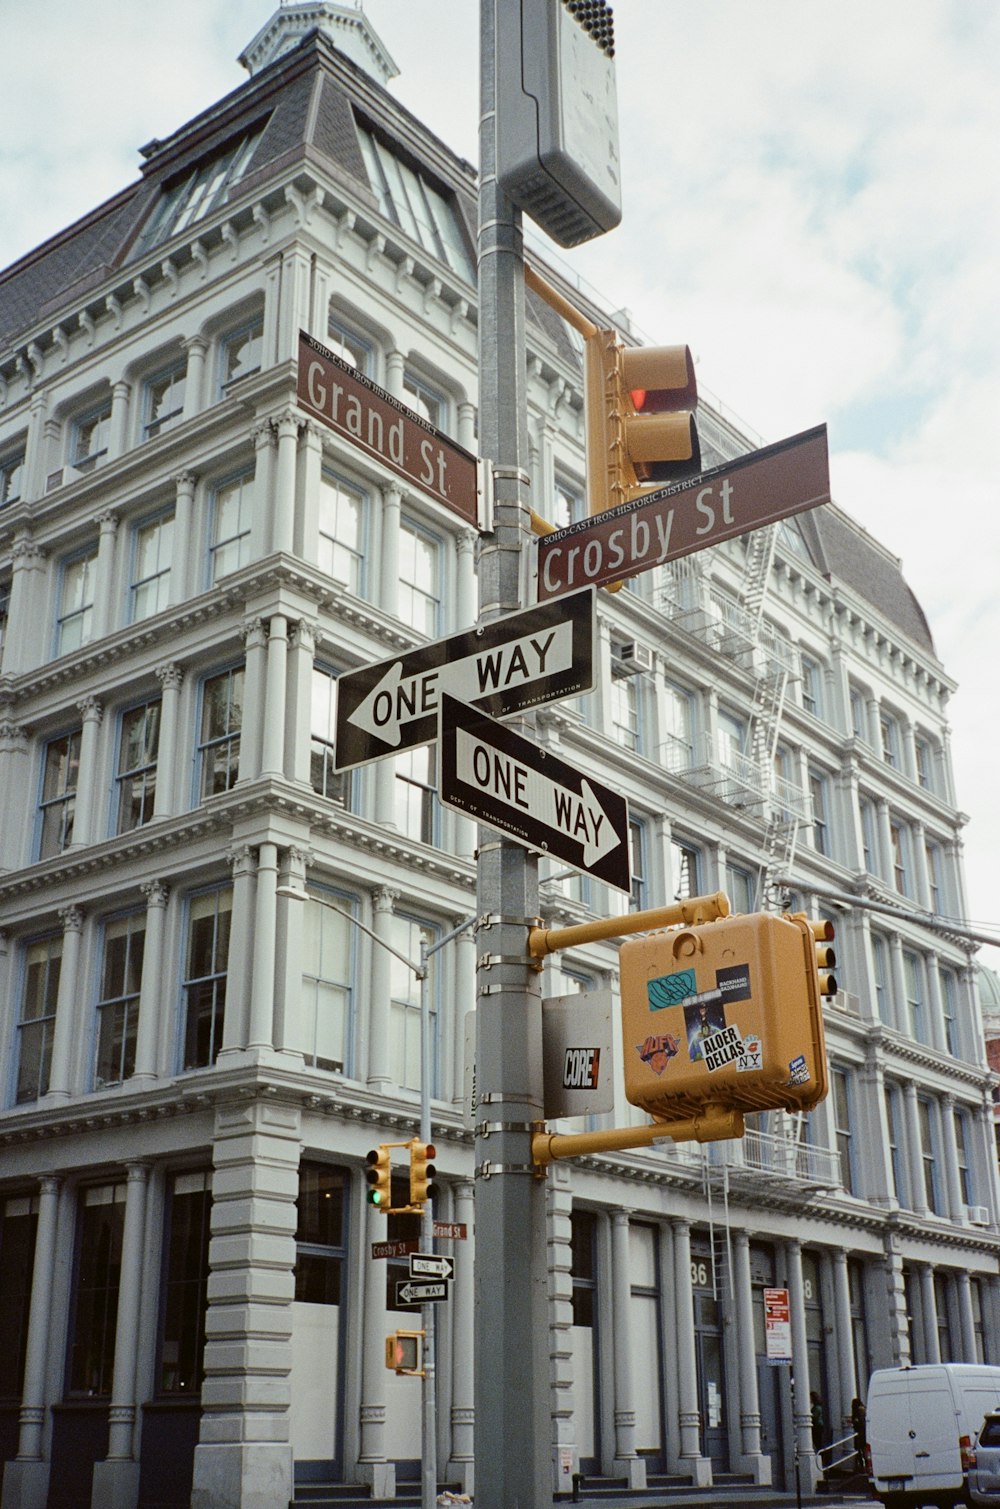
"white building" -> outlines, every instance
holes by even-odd
[[[475,910],[474,827],[437,803],[433,746],[341,776],[331,762],[336,674],[474,622],[476,535],[465,522],[296,408],[297,332],[306,329],[471,452],[476,449],[475,175],[385,92],[394,64],[358,10],[320,4],[285,6],[246,51],[250,80],[166,139],[145,147],[139,181],[0,275],[0,1428],[4,1506],[179,1506],[284,1503],[304,1478],[399,1487],[419,1457],[418,1385],[385,1370],[384,1334],[410,1320],[390,1301],[398,1266],[369,1257],[387,1222],[363,1200],[365,1152],[416,1129],[418,986],[413,972],[329,902],[411,960]],[[723,888],[738,911],[757,908],[761,881],[836,919],[842,990],[827,1013],[832,1094],[803,1127],[779,1114],[757,1119],[743,1142],[589,1157],[549,1170],[553,1487],[568,1489],[570,1472],[787,1482],[795,1447],[811,1444],[804,1388],[793,1418],[788,1369],[766,1362],[762,1289],[788,1287],[797,1372],[823,1399],[827,1436],[838,1437],[872,1366],[937,1358],[1000,1362],[1000,1236],[990,1094],[969,945],[925,916],[963,917],[961,830],[948,749],[949,680],[896,559],[834,506],[644,575],[599,602],[600,680],[593,694],[539,712],[538,737],[630,798],[636,908]],[[464,1018],[477,999],[476,941],[470,930],[433,956],[433,1126],[444,1193],[436,1214],[468,1228],[439,1330],[439,1462],[448,1480],[472,1483],[473,1145],[464,1114]],[[529,299],[528,368],[535,507],[558,523],[583,507],[580,353],[565,326],[535,298]],[[549,966],[545,995],[616,983],[616,948],[592,944]],[[566,877],[542,884],[547,920],[579,920],[621,907],[605,887]],[[709,408],[699,418],[706,465],[739,455],[750,443]],[[309,886],[306,906],[276,894],[284,882]]]

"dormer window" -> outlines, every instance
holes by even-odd
[[[177,234],[206,217],[246,173],[264,129],[262,124],[189,170],[164,188],[162,196],[137,246],[137,254],[141,254]]]
[[[414,167],[397,155],[385,142],[359,124],[358,135],[371,186],[378,199],[381,212],[427,252],[469,282],[475,281],[472,262],[453,197],[435,186]]]

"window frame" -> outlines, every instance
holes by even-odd
[[[185,898],[180,991],[182,1005],[180,1016],[179,1072],[200,1072],[213,1067],[223,1044],[233,909],[233,885],[227,881],[213,885],[190,892]],[[213,967],[208,973],[192,975],[193,932],[194,909],[199,902],[210,897],[214,898],[211,951]],[[190,1058],[188,1050],[192,1043],[197,1047],[199,1019],[195,1019],[195,1031],[192,1032],[191,991],[203,989],[207,984],[211,988],[210,1019],[207,1059]],[[219,968],[220,934],[225,931],[225,958]],[[229,917],[224,927],[220,926],[221,917]],[[222,899],[228,900],[228,906],[219,905]]]
[[[24,479],[26,459],[26,447],[14,445],[0,452],[0,508],[19,502],[23,496]],[[12,480],[16,478],[17,491],[12,491]]]
[[[335,468],[324,464],[321,469],[319,502],[317,567],[350,594],[363,599],[367,595],[368,535],[370,508],[370,496],[367,490],[345,476]],[[341,498],[352,505],[356,522],[355,540],[346,543],[340,525],[340,506]],[[323,506],[324,488],[333,496],[334,534],[324,528]],[[333,569],[342,555],[347,558],[350,568],[346,577]]]
[[[137,521],[131,528],[129,586],[129,623],[141,622],[169,607],[170,580],[173,566],[176,515],[173,507],[166,507]],[[157,531],[157,562],[159,569],[143,578],[137,575],[140,555],[140,536],[155,527]],[[137,612],[140,591],[149,587],[150,583],[155,583],[155,605],[142,613]],[[162,538],[165,530],[170,531],[167,535],[167,563],[165,567],[158,565],[163,552]]]
[[[831,828],[829,816],[829,777],[825,772],[814,766],[809,766],[807,772],[810,800],[813,816],[812,827],[813,847],[817,853],[831,858]]]
[[[304,1021],[311,1004],[315,1007],[306,1024],[309,1036],[309,1051],[303,1046],[306,1068],[351,1077],[353,1065],[354,1018],[356,998],[358,929],[355,925],[360,913],[359,898],[346,891],[309,881],[306,893],[306,910],[312,902],[320,922],[334,912],[342,913],[346,931],[345,968],[342,979],[330,974],[314,974],[308,971],[308,944],[304,935],[302,941],[302,1008]],[[316,1051],[320,989],[322,985],[332,986],[342,994],[342,1056],[340,1062],[332,1061],[323,1062]],[[320,926],[320,950],[323,942]]]
[[[220,402],[229,396],[229,391],[234,385],[248,377],[255,375],[262,370],[263,357],[264,316],[262,311],[223,333],[218,342],[217,398]],[[248,343],[252,347],[256,343],[258,360],[243,371],[229,374],[229,361],[234,348],[241,343]]]
[[[43,750],[37,812],[37,834],[35,846],[36,860],[41,861],[65,853],[72,843],[79,777],[80,747],[82,743],[82,724],[46,741]],[[62,778],[59,791],[54,795],[46,797],[49,778],[50,757],[57,746],[66,743],[65,759],[66,775]],[[63,809],[59,822],[59,843],[53,848],[47,840],[50,814],[58,808]],[[69,783],[75,769],[75,778]]]
[[[252,560],[257,480],[255,467],[251,466],[240,470],[220,479],[211,487],[209,508],[208,577],[207,586],[211,588],[224,578],[246,566]],[[219,534],[223,516],[220,498],[238,488],[238,499],[236,511],[236,528],[224,537]],[[226,552],[235,552],[235,564],[219,564]]]
[[[93,1398],[110,1399],[112,1394],[117,1313],[120,1294],[120,1282],[127,1186],[124,1178],[106,1183],[85,1186],[79,1190],[77,1209],[77,1228],[73,1267],[72,1306],[66,1341],[65,1393],[68,1399]],[[116,1214],[109,1233],[90,1233],[87,1211],[101,1209],[108,1205]],[[88,1379],[77,1383],[78,1349],[85,1351],[84,1362],[89,1356],[96,1340],[97,1387],[92,1369],[87,1369]],[[94,1242],[93,1264],[96,1270],[102,1270],[103,1278],[85,1286],[83,1276],[85,1245]],[[84,1305],[84,1296],[92,1293],[96,1297],[103,1295],[103,1302],[93,1304],[89,1326],[84,1318],[89,1307]],[[100,1200],[93,1198],[105,1191],[111,1197]],[[86,1332],[80,1336],[81,1323],[87,1326]],[[113,1292],[113,1306],[109,1301]]]
[[[649,856],[648,821],[644,816],[637,816],[630,813],[628,821],[629,855],[631,874],[631,888],[629,898],[629,910],[642,911],[648,908],[649,877],[647,873]]]
[[[430,919],[412,912],[395,910],[391,913],[390,938],[395,952],[389,955],[390,1009],[389,1059],[396,1062],[395,1083],[405,1090],[420,1091],[421,992],[426,991],[431,1051],[431,1082],[428,1094],[436,1099],[440,1092],[439,1082],[442,1070],[438,1051],[440,1026],[441,984],[439,967],[440,950],[428,957],[428,976],[421,987],[413,968],[402,961],[404,957],[416,965],[420,962],[420,934],[428,938],[428,950],[432,949],[443,933],[440,925]],[[396,1024],[401,1020],[403,1025],[402,1036],[397,1040]],[[399,983],[405,979],[407,987],[405,992],[399,990]],[[416,1049],[408,1054],[414,1032]],[[405,937],[398,936],[405,927]]]
[[[160,1290],[160,1306],[158,1319],[154,1394],[156,1398],[198,1397],[204,1376],[204,1354],[209,1264],[210,1221],[213,1202],[211,1169],[176,1169],[168,1175],[169,1187],[165,1203]],[[194,1352],[198,1358],[197,1378],[193,1388],[166,1387],[164,1381],[167,1364],[164,1355],[168,1340],[167,1331],[173,1309],[172,1299],[181,1285],[189,1292],[182,1295],[182,1310],[187,1318],[176,1327],[179,1338],[178,1375],[182,1370],[180,1349],[194,1335]],[[175,1250],[176,1215],[175,1202],[180,1197],[199,1195],[202,1208],[199,1219],[200,1231],[197,1252],[194,1256],[195,1278],[171,1276],[175,1256],[186,1266],[193,1258],[190,1245],[181,1254]],[[193,1184],[200,1180],[202,1188],[179,1191],[177,1186],[185,1182]],[[193,1305],[187,1298],[192,1289],[195,1296]]]
[[[11,1104],[17,1106],[40,1100],[47,1093],[50,1077],[51,1059],[63,955],[64,938],[62,933],[52,931],[25,939],[20,961],[15,1045],[12,1068]],[[46,1009],[31,1017],[25,1015],[28,1000],[32,949],[45,949],[43,986],[37,997]],[[28,1029],[41,1026],[37,1056],[37,1074],[33,1077],[34,1093],[21,1093],[25,1055],[24,1044],[29,1036]]]
[[[200,804],[212,797],[232,790],[238,780],[242,730],[243,698],[245,694],[245,662],[236,662],[206,675],[199,682],[197,741],[195,748],[196,776],[196,804]],[[228,677],[230,684],[226,697],[227,723],[221,734],[206,733],[206,718],[208,714],[207,690],[211,684]],[[223,748],[227,748],[226,768],[228,772],[224,783],[220,788],[208,790],[206,778],[215,772],[214,753],[212,766],[205,764],[208,752]],[[228,721],[234,702],[232,691],[233,678],[241,677],[239,700],[239,721],[234,725]]]
[[[122,710],[119,716],[115,776],[114,831],[116,835],[135,831],[152,821],[158,770],[159,745],[162,711],[162,698],[156,695]],[[139,763],[123,768],[123,760],[126,749],[126,725],[133,715],[141,713],[147,715],[144,721],[148,724],[148,715],[154,708],[157,712],[152,758],[146,758]],[[134,823],[123,825],[123,810],[126,800],[125,782],[134,782],[141,777],[140,812],[145,812],[148,800],[148,815],[142,816]],[[143,736],[143,752],[147,753],[147,735]]]
[[[186,357],[181,357],[156,370],[144,379],[142,387],[141,416],[141,441],[151,440],[176,427],[183,419],[187,383],[188,363]],[[164,396],[173,394],[174,387],[180,387],[179,402],[174,401],[174,406],[162,414],[154,414],[156,390],[162,387]]]
[[[108,454],[112,414],[112,398],[110,392],[99,402],[83,412],[72,421],[69,450],[68,464],[81,474],[86,474],[95,469],[101,459]],[[86,453],[80,454],[81,443],[89,429],[90,439]],[[94,437],[105,442],[94,447]]]
[[[142,962],[145,947],[146,913],[139,908],[108,917],[102,923],[98,976],[97,998],[95,1002],[95,1032],[92,1089],[100,1091],[122,1084],[135,1072],[135,1053],[140,1005]],[[125,958],[122,973],[122,990],[115,994],[107,994],[109,964],[109,930],[125,925]],[[118,1056],[120,1072],[116,1077],[101,1078],[100,1071],[106,1038],[106,1026],[113,1043],[116,1036],[120,1037]],[[134,943],[138,943],[138,968],[134,961]],[[130,982],[135,986],[132,990],[123,988]],[[120,1033],[115,1020],[116,1016],[122,1025]]]
[[[96,596],[96,572],[98,557],[98,544],[94,543],[63,558],[60,564],[58,606],[55,624],[55,658],[72,653],[93,642],[93,619]],[[71,608],[67,607],[67,586],[70,571],[81,564],[87,568],[84,574],[81,591],[90,595]],[[79,642],[70,645],[66,645],[67,626],[79,622],[81,626]]]
[[[442,538],[411,513],[402,512],[399,526],[399,617],[418,633],[432,639],[442,632],[443,606],[446,586],[444,578],[445,557]],[[426,560],[431,562],[431,581],[425,586],[421,580],[421,563]],[[406,552],[403,541],[407,536],[414,541],[412,563],[404,559]],[[418,603],[425,609],[418,624],[413,609]],[[404,571],[412,564],[412,581],[405,578]],[[403,604],[409,604],[410,613],[408,618]]]

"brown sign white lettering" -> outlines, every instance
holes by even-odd
[[[375,383],[348,365],[315,339],[300,331],[298,351],[297,398],[300,406],[357,447],[476,527],[480,525],[476,459]]]
[[[606,585],[830,501],[830,491],[826,425],[822,425],[702,474],[694,480],[677,483],[538,539],[537,592],[539,602],[588,585]]]

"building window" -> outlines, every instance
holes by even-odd
[[[453,196],[447,191],[439,189],[401,158],[381,139],[359,124],[358,135],[370,181],[383,215],[398,226],[427,252],[445,263],[468,282],[474,282],[473,263]]]
[[[748,914],[753,912],[756,893],[756,882],[752,874],[744,868],[727,863],[726,870],[726,891],[729,897],[733,912],[737,914]]]
[[[429,845],[434,843],[436,820],[434,745],[411,749],[395,758],[395,822],[400,831],[410,838]]]
[[[5,1199],[0,1207],[0,1334],[4,1338],[0,1350],[0,1399],[19,1399],[22,1393],[31,1297],[38,1204],[37,1198],[29,1195],[14,1195]]]
[[[720,707],[718,715],[718,744],[720,765],[724,770],[731,771],[741,777],[745,775],[747,762],[746,753],[748,747],[749,733],[748,725],[744,719]]]
[[[399,617],[419,633],[432,637],[440,632],[441,606],[441,546],[436,539],[405,518],[401,522],[399,532]]]
[[[670,845],[671,859],[671,870],[674,888],[673,897],[678,901],[695,897],[701,894],[701,854],[696,848],[681,841],[673,840]]]
[[[140,255],[207,216],[237,184],[247,171],[263,129],[262,125],[188,171],[164,189],[163,195],[137,246],[136,255]]]
[[[919,1042],[928,1043],[928,1033],[924,965],[922,957],[906,949],[903,953],[903,959],[907,1004],[907,1019],[911,1035]]]
[[[852,1129],[852,1086],[848,1074],[844,1070],[834,1069],[832,1075],[834,1132],[840,1164],[841,1184],[848,1194],[855,1194],[854,1182]]]
[[[181,421],[183,414],[186,380],[186,362],[181,362],[173,365],[146,380],[143,389],[143,439],[150,439],[173,427]]]
[[[809,792],[811,799],[813,820],[812,825],[813,845],[818,853],[829,856],[831,852],[828,806],[828,782],[826,776],[811,768],[808,773]]]
[[[941,1214],[937,1172],[935,1120],[935,1109],[930,1099],[926,1097],[918,1097],[917,1107],[925,1199],[928,1207],[934,1214]]]
[[[882,760],[893,769],[900,769],[900,737],[898,721],[893,715],[884,710],[880,712],[879,723]]]
[[[189,906],[183,991],[184,1003],[184,1034],[183,1069],[203,1068],[214,1063],[222,1044],[232,903],[232,890],[227,887],[200,894],[192,898]]]
[[[447,428],[449,406],[447,398],[437,389],[425,381],[408,368],[403,375],[403,397],[408,406],[434,428],[443,431]]]
[[[93,1397],[107,1397],[112,1389],[115,1340],[126,1192],[124,1183],[86,1189],[81,1194],[79,1243],[69,1353],[69,1393]]]
[[[21,498],[24,479],[25,452],[22,448],[14,451],[9,451],[0,457],[0,507],[16,502]]]
[[[257,316],[252,321],[223,337],[220,349],[219,397],[225,399],[231,386],[244,378],[260,371],[262,363],[263,339],[263,316]]]
[[[198,1397],[204,1374],[203,1362],[209,1264],[210,1219],[212,1203],[210,1171],[191,1171],[173,1175],[167,1208],[166,1255],[163,1295],[158,1394]]]
[[[629,831],[631,883],[630,908],[639,911],[644,910],[648,905],[647,858],[646,824],[641,819],[629,818]]]
[[[348,1177],[344,1170],[327,1164],[303,1160],[300,1166],[297,1207],[298,1219],[296,1235],[295,1301],[336,1307],[341,1304],[342,1277],[345,1258],[345,1216],[348,1194]]]
[[[926,790],[934,790],[933,774],[934,766],[932,749],[929,740],[920,736],[916,736],[914,744],[916,776],[919,785]]]
[[[332,901],[339,911],[320,900],[307,900],[304,919],[302,996],[305,1039],[303,1046],[307,1066],[340,1073],[345,1071],[349,1024],[351,1016],[353,962],[356,930],[348,914],[353,913],[353,903],[349,897],[324,892],[328,903]]]
[[[334,765],[337,677],[334,672],[315,665],[312,675],[310,779],[313,790],[319,795],[348,804],[350,795],[350,772],[336,772]]]
[[[2,667],[3,649],[7,633],[9,612],[11,587],[9,581],[0,580],[0,667]]]
[[[320,477],[318,567],[356,596],[362,595],[362,570],[364,554],[365,494],[325,470]]]
[[[870,874],[879,874],[877,842],[877,823],[874,803],[867,796],[860,796],[859,801],[859,813],[860,817],[864,868]]]
[[[93,628],[93,613],[97,552],[95,548],[66,561],[62,570],[59,607],[56,630],[56,655],[64,655],[91,641]]]
[[[668,682],[663,687],[663,704],[667,734],[664,756],[664,765],[669,772],[680,772],[692,769],[694,765],[694,699],[692,693]]]
[[[852,683],[849,687],[849,700],[851,724],[852,735],[864,743],[868,743],[867,722],[867,707],[865,695],[859,687]]]
[[[337,357],[362,375],[373,376],[374,356],[372,345],[355,331],[332,315],[328,324],[327,342],[330,349]]]
[[[925,848],[930,910],[939,916],[944,913],[943,884],[944,871],[941,845],[933,841],[927,841]]]
[[[155,796],[161,704],[158,699],[129,710],[122,717],[116,778],[117,796],[116,832],[125,833],[144,825],[152,819]]]
[[[877,1013],[880,1020],[886,1025],[891,1025],[887,948],[885,941],[879,934],[873,933],[871,937]]]
[[[905,895],[910,895],[910,832],[901,822],[890,822],[890,831],[893,865],[893,883],[896,890]]]
[[[95,468],[99,460],[107,454],[111,421],[111,400],[109,396],[101,404],[76,420],[72,428],[71,464],[78,471],[84,473]]]
[[[201,799],[230,790],[237,781],[244,686],[244,667],[234,667],[203,682],[201,726],[198,754]]]
[[[29,942],[25,950],[25,969],[18,1026],[16,1104],[39,1099],[48,1089],[63,943],[61,935]]]
[[[250,558],[255,476],[252,471],[220,485],[214,490],[212,500],[212,535],[210,547],[210,579],[212,583],[245,565]]]
[[[40,833],[38,858],[42,860],[63,852],[72,842],[74,818],[78,783],[81,730],[76,729],[48,743],[45,750],[40,811]]]
[[[939,982],[946,1044],[948,1051],[957,1057],[961,1056],[961,1050],[958,1013],[959,989],[957,976],[954,970],[943,966],[939,970]]]
[[[903,1177],[903,1169],[900,1150],[902,1145],[902,1112],[900,1091],[898,1086],[887,1082],[885,1086],[885,1101],[892,1183],[892,1191],[900,1205],[906,1206],[906,1192]]]
[[[801,678],[801,704],[804,710],[816,717],[823,717],[823,702],[822,669],[819,663],[806,653],[800,656]]]
[[[393,1082],[406,1089],[419,1090],[421,1070],[420,986],[413,969],[393,954],[390,958],[390,1074]],[[416,965],[420,962],[422,941],[430,948],[438,937],[438,928],[417,919],[397,913],[392,915],[390,940],[396,952]],[[428,993],[432,1045],[437,1041],[436,975],[432,965],[430,976],[424,986]],[[437,1054],[431,1046],[431,1078],[436,1081]],[[430,1094],[437,1094],[436,1083],[431,1083]]]
[[[970,1128],[968,1112],[957,1107],[954,1111],[954,1127],[960,1194],[963,1205],[968,1206],[975,1203],[969,1162]]]
[[[584,517],[584,501],[583,490],[576,484],[562,479],[557,475],[555,479],[554,494],[553,516],[550,522],[557,528],[562,528],[576,522]]]
[[[130,621],[138,622],[168,607],[174,528],[174,514],[170,513],[160,515],[135,527],[133,539],[132,579],[129,587],[130,602]]]
[[[134,1073],[135,1051],[145,933],[145,916],[141,912],[108,922],[105,926],[100,996],[97,1006],[98,1038],[95,1089],[122,1082]]]
[[[612,737],[622,748],[632,752],[639,752],[641,743],[641,715],[639,678],[631,675],[615,674],[613,669],[609,692],[609,699]]]

